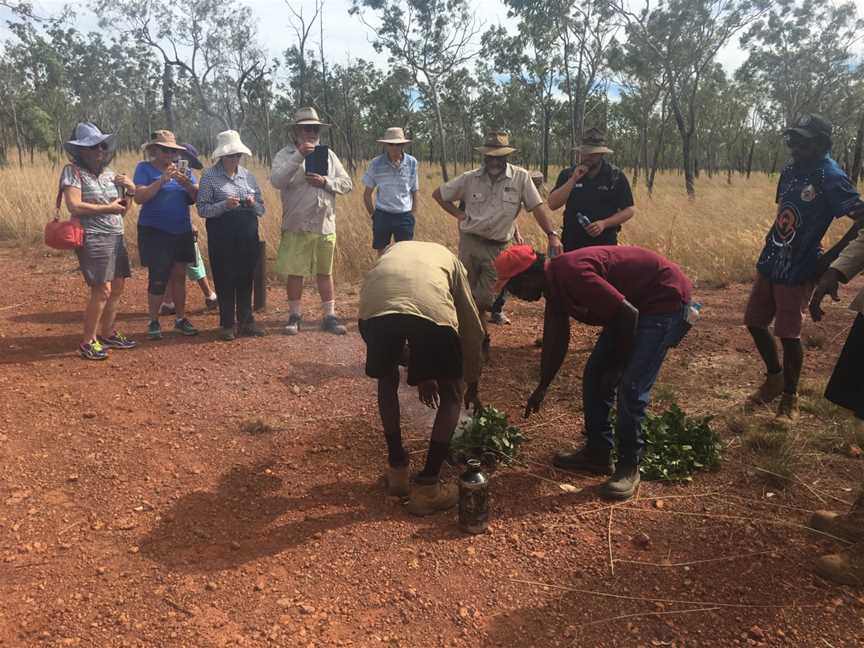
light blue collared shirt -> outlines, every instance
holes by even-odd
[[[366,187],[377,188],[376,199],[376,209],[393,213],[404,213],[412,210],[412,193],[419,191],[418,166],[416,158],[404,152],[401,162],[396,165],[390,162],[386,153],[376,157],[371,161],[362,181]]]

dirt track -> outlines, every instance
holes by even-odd
[[[481,537],[461,536],[451,513],[415,520],[383,492],[378,480],[385,456],[374,399],[374,383],[362,376],[363,347],[353,322],[348,337],[336,338],[311,330],[293,339],[278,334],[286,314],[283,291],[270,288],[270,310],[261,320],[272,335],[228,344],[215,340],[216,315],[200,314],[201,296],[194,293],[192,317],[202,336],[144,341],[144,273],[138,271],[128,287],[121,329],[142,342],[137,350],[113,353],[107,363],[87,363],[75,356],[84,290],[71,257],[47,258],[0,247],[0,404],[0,645],[8,646],[556,646],[858,646],[864,631],[864,592],[831,586],[810,573],[812,559],[837,545],[800,528],[809,510],[838,504],[824,493],[850,498],[862,462],[836,453],[814,454],[799,486],[773,492],[746,466],[734,438],[723,469],[682,487],[643,482],[638,500],[612,509],[596,495],[597,480],[575,478],[547,468],[552,450],[579,437],[579,373],[595,331],[576,327],[570,357],[540,416],[525,423],[532,471],[505,471],[494,476],[492,531]],[[657,393],[674,394],[687,413],[720,413],[733,407],[757,381],[760,370],[745,332],[738,324],[747,288],[735,286],[721,291],[698,291],[705,305],[703,323],[666,363]],[[493,329],[493,358],[480,389],[483,399],[517,418],[536,378],[539,354],[532,343],[542,319],[538,305],[511,305],[514,326]],[[808,351],[806,374],[810,379],[828,372],[853,317],[832,305],[821,349]],[[404,433],[422,458],[429,417],[406,390]],[[264,417],[276,430],[255,435],[241,433],[241,422]],[[348,321],[355,311],[356,289],[342,287],[339,307]],[[815,434],[824,424],[808,414],[800,429]],[[554,482],[562,479],[585,489],[564,493]],[[305,308],[315,318],[318,308],[311,298]]]

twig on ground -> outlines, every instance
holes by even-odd
[[[28,567],[40,566],[50,564],[50,561],[39,561],[41,562],[36,562],[24,563],[14,566],[15,569],[23,568]]]
[[[621,559],[617,559],[616,562],[621,563],[635,564],[647,566],[664,567],[664,568],[690,566],[700,564],[740,559],[760,555],[773,553],[773,551],[761,551],[744,554],[739,554],[707,559],[683,562],[675,563],[660,563],[652,562]]]
[[[614,507],[609,509],[608,525],[607,530],[607,537],[609,557],[610,572],[614,577],[614,562],[612,542],[612,521],[613,517]]]
[[[748,503],[771,506],[799,511],[807,513],[813,513],[813,510],[799,507],[772,502],[753,499],[727,493],[723,496],[743,501]]]
[[[538,428],[549,424],[559,420],[563,418],[570,413],[568,412],[544,421],[529,425],[521,428],[523,431]]]
[[[680,495],[658,496],[643,497],[641,501],[648,501],[661,500],[676,499],[693,498],[706,497],[721,494],[721,492],[713,491],[708,493],[684,494]],[[575,515],[582,515],[604,511],[614,507],[620,507],[622,503],[618,503],[581,511],[575,511]]]
[[[11,310],[28,304],[30,302],[24,302],[16,304],[0,307],[0,311]]]
[[[167,596],[163,596],[163,601],[171,607],[176,610],[186,614],[190,616],[194,616],[193,612],[177,603]]]
[[[591,626],[619,620],[648,616],[659,616],[714,611],[722,608],[716,607],[701,607],[692,609],[648,612],[636,613],[621,615],[593,621],[577,626],[577,628],[585,628]]]
[[[74,522],[58,532],[57,536],[59,537],[63,535],[75,527],[82,523],[82,520],[77,520],[79,521]]]
[[[509,581],[519,583],[561,590],[576,593],[626,600],[669,603],[673,604],[696,605],[715,607],[749,609],[777,609],[800,608],[820,608],[821,604],[793,604],[789,605],[775,604],[759,604],[727,603],[707,601],[668,599],[652,597],[643,597],[624,595],[570,587],[561,585],[524,579],[508,578]]]
[[[777,478],[799,484],[809,491],[820,502],[825,503],[824,496],[844,504],[848,507],[852,503],[827,493],[824,493],[815,489],[796,476],[790,478],[762,468],[739,462],[732,462],[737,463],[743,467],[767,474]]]

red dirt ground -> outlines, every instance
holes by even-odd
[[[379,477],[385,458],[372,382],[363,376],[363,346],[351,317],[356,311],[356,287],[340,289],[340,306],[352,333],[340,339],[310,329],[294,339],[278,334],[286,314],[283,293],[271,286],[269,312],[260,319],[272,334],[262,339],[217,342],[215,314],[201,314],[201,294],[192,295],[193,320],[203,331],[196,339],[169,335],[158,344],[143,340],[145,275],[138,270],[128,286],[120,326],[142,342],[135,351],[114,352],[106,363],[82,362],[75,353],[85,292],[73,259],[0,249],[0,405],[0,646],[404,646],[857,646],[864,635],[864,592],[832,586],[811,573],[812,560],[838,545],[801,527],[809,510],[850,502],[862,462],[837,452],[810,452],[796,485],[773,489],[751,468],[738,440],[718,423],[730,447],[722,469],[683,487],[644,482],[637,500],[612,508],[596,494],[598,480],[557,473],[547,465],[553,449],[577,441],[581,432],[579,374],[596,330],[576,327],[570,356],[540,415],[525,423],[530,470],[499,471],[492,480],[493,524],[485,536],[462,536],[452,512],[418,520],[405,513],[399,500],[384,496]],[[667,361],[656,393],[675,398],[690,415],[731,411],[758,379],[761,369],[739,320],[747,287],[697,291],[705,305],[703,322]],[[512,303],[513,326],[493,328],[493,357],[481,387],[484,401],[507,411],[521,425],[521,409],[536,380],[540,352],[532,344],[541,322],[539,306]],[[810,380],[828,373],[853,316],[838,306],[832,306],[827,323],[808,327],[828,341],[807,354],[806,375]],[[426,442],[429,416],[406,389],[404,430],[419,463]],[[259,416],[275,428],[255,435],[240,431],[241,423]],[[804,434],[817,434],[831,423],[806,414],[800,427]],[[562,492],[556,481],[572,482],[580,492]],[[306,306],[310,317],[318,316],[314,296]]]

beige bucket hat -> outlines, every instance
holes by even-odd
[[[155,146],[172,149],[185,153],[187,150],[176,142],[176,138],[173,132],[168,130],[158,130],[151,133],[149,141],[141,145],[141,150],[145,151],[151,147]]]
[[[582,155],[589,155],[598,153],[605,154],[612,154],[614,151],[606,146],[607,142],[605,132],[593,126],[583,134],[582,143],[574,148],[580,151]]]
[[[327,123],[321,122],[317,111],[312,107],[299,108],[295,113],[293,126],[311,125],[326,126],[331,126]]]
[[[509,155],[518,149],[509,145],[509,136],[506,132],[500,131],[491,131],[485,135],[483,146],[474,147],[476,151],[484,155],[496,157],[505,156]]]
[[[403,129],[399,127],[391,127],[386,129],[385,133],[383,138],[376,140],[378,143],[389,144],[406,144],[411,142],[412,140],[406,138]]]
[[[217,159],[230,155],[239,154],[252,155],[251,151],[242,141],[238,132],[234,130],[229,130],[218,133],[216,140],[217,145],[211,157]]]

